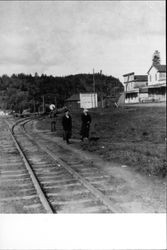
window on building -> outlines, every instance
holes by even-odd
[[[127,82],[128,80],[128,76],[125,76],[124,78],[124,82]]]
[[[166,73],[160,73],[159,75],[160,79],[166,79]]]
[[[155,80],[157,80],[157,74],[155,74]]]
[[[151,75],[149,77],[150,79],[150,83],[151,81]]]

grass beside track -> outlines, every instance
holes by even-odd
[[[157,107],[155,106],[141,106],[122,107],[113,110],[107,109],[92,111],[90,113],[92,117],[92,121],[90,135],[94,137],[97,136],[101,139],[97,141],[91,141],[88,143],[82,143],[81,146],[83,150],[89,151],[97,154],[104,159],[110,161],[130,166],[143,173],[148,174],[165,177],[167,173],[166,148],[166,105]],[[81,123],[80,118],[80,113],[72,113],[73,123],[73,138],[80,138],[79,132]],[[50,121],[49,117],[46,117],[37,124],[37,128],[43,130],[50,129]],[[61,115],[59,115],[57,122],[57,135],[62,136]]]

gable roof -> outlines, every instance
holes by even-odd
[[[79,94],[75,94],[73,95],[67,99],[65,100],[68,101],[79,101],[80,99],[80,98]]]
[[[149,74],[150,70],[154,67],[159,71],[157,72],[166,72],[166,65],[156,64],[158,65],[155,64],[153,65],[152,65],[147,73]]]
[[[154,68],[155,66],[158,70],[158,72],[166,72],[166,65],[154,65]]]
[[[135,73],[133,72],[125,74],[124,73],[123,77],[127,76],[132,75]]]

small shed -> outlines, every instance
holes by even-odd
[[[76,110],[80,109],[80,95],[79,94],[75,94],[73,95],[67,99],[65,101],[65,107],[66,105],[69,109]]]
[[[68,108],[73,110],[77,110],[81,108],[88,108],[86,109],[92,108],[96,108],[98,106],[97,97],[97,93],[78,93],[73,95],[67,99],[66,98],[65,104]]]

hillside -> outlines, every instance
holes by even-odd
[[[2,90],[6,98],[5,103],[0,103],[9,109],[13,109],[17,112],[22,112],[23,108],[24,109],[30,108],[32,112],[36,112],[41,104],[45,99],[45,103],[56,103],[57,107],[61,107],[64,105],[64,101],[73,94],[93,91],[93,74],[81,74],[57,77],[43,75],[39,76],[36,73],[35,76],[22,74],[14,75],[10,77],[4,74],[0,79],[0,93]],[[112,76],[106,76],[102,74],[98,73],[94,75],[95,83],[95,90],[98,94],[99,101],[100,100],[105,97],[114,94],[120,95],[118,94],[123,91],[123,86],[121,82],[116,78]]]

